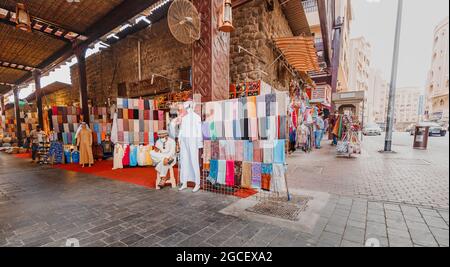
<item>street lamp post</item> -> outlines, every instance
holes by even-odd
[[[395,107],[396,89],[397,83],[398,67],[399,53],[401,32],[402,22],[403,4],[403,0],[398,0],[398,9],[396,27],[396,31],[394,49],[392,69],[391,84],[390,82],[389,101],[388,108],[387,125],[384,152],[392,152],[392,142],[393,132],[395,117]]]

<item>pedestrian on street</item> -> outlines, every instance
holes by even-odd
[[[316,150],[317,149],[321,149],[321,143],[323,138],[324,132],[324,124],[323,115],[321,112],[318,117],[316,119],[314,125],[315,143]]]
[[[36,129],[31,131],[29,137],[30,141],[31,139],[32,158],[32,162],[35,162],[36,160],[37,153],[40,143],[43,143],[46,136],[45,132],[43,131],[42,130],[40,126],[37,126]]]
[[[337,137],[333,132],[333,131],[335,127],[336,123],[338,123],[339,115],[340,114],[336,111],[331,117],[329,123],[329,134],[332,138],[332,140],[333,140],[331,145],[336,146],[338,142],[338,138]]]

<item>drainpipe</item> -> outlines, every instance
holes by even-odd
[[[138,66],[138,80],[141,81],[142,79],[142,75],[141,54],[141,42],[139,39],[137,42],[137,50]]]

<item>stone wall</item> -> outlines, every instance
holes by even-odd
[[[262,80],[281,90],[288,90],[289,84],[290,74],[280,61],[270,66],[279,55],[274,49],[271,40],[278,37],[289,37],[294,36],[284,15],[278,0],[273,1],[274,5],[273,12],[269,10],[265,0],[254,0],[233,10],[233,23],[236,29],[231,36],[231,82],[234,83],[248,81]],[[239,52],[239,45],[257,57],[255,57],[243,51]],[[258,70],[265,71],[268,75],[264,74]]]
[[[126,83],[128,96],[133,97],[144,96],[154,93],[154,89],[162,89],[167,87],[175,89],[179,89],[179,83],[166,80],[167,79],[156,78],[155,86],[149,86],[148,83],[139,83],[138,58],[138,42],[141,41],[141,60],[142,80],[148,80],[152,78],[152,74],[159,74],[174,80],[180,80],[180,70],[191,66],[192,62],[192,51],[191,46],[182,44],[175,40],[168,29],[167,20],[164,19],[148,28],[113,45],[109,48],[89,57],[86,61],[89,98],[94,105],[103,105],[110,98],[115,99],[118,94],[118,85],[122,83]],[[78,73],[77,65],[74,65],[71,70],[72,82],[74,88],[79,88]]]
[[[80,96],[78,88],[73,89],[73,86],[71,90],[60,90],[42,97],[43,106],[46,106],[50,107],[55,106],[70,106],[80,102]]]
[[[154,85],[150,85],[149,80],[154,72],[176,80],[180,79],[180,69],[190,67],[192,63],[192,46],[179,43],[171,34],[165,19],[148,28],[113,45],[109,48],[89,57],[86,61],[89,98],[94,105],[103,106],[108,98],[115,99],[118,94],[118,84],[126,83],[128,97],[146,96],[164,88],[179,89],[179,83],[156,78]],[[274,8],[271,12],[267,7],[266,0],[254,0],[233,10],[234,22],[236,30],[231,36],[230,59],[230,79],[231,83],[247,81],[263,80],[279,90],[287,90],[289,86],[290,74],[280,61],[270,66],[279,55],[274,49],[271,38],[293,36],[292,32],[280,6],[279,0],[274,0]],[[73,88],[77,91],[79,87],[77,66],[73,65],[71,70]],[[143,82],[139,82],[138,71],[138,40],[141,40],[141,50],[142,78]],[[252,56],[245,52],[239,53],[239,45],[258,57]]]

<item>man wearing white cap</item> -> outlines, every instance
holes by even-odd
[[[167,181],[167,175],[170,170],[175,166],[176,162],[176,141],[169,137],[168,131],[162,130],[157,133],[159,138],[155,145],[155,150],[151,151],[151,156],[154,164],[159,175],[160,181],[159,183],[157,182],[156,188],[159,189],[165,185]],[[176,182],[172,181],[172,187],[176,187]],[[170,174],[173,176],[173,173]]]

